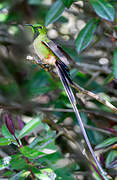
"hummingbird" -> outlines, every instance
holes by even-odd
[[[79,125],[85,140],[87,145],[94,160],[98,168],[104,176],[106,173],[102,168],[96,157],[96,156],[91,145],[88,137],[84,127],[83,123],[76,105],[76,100],[71,87],[73,84],[73,82],[70,76],[70,72],[68,66],[69,62],[68,61],[68,56],[70,55],[66,55],[62,49],[51,40],[49,39],[47,35],[47,31],[46,27],[40,24],[33,24],[35,25],[30,24],[26,24],[24,25],[29,26],[32,28],[33,36],[33,42],[32,44],[37,58],[36,58],[32,61],[37,64],[47,71],[51,71],[54,69],[55,69],[62,83],[66,93],[72,106],[73,110],[75,114]]]

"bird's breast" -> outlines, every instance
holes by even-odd
[[[39,58],[40,58],[43,64],[48,64],[56,66],[55,65],[56,59],[55,55],[50,51],[52,50],[50,50],[46,47],[45,46],[41,41],[36,42],[38,41],[36,40],[35,39],[34,44],[33,42],[35,52]]]

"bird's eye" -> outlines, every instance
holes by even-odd
[[[40,29],[42,29],[42,26],[37,27]]]

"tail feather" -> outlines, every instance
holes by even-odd
[[[68,96],[69,97],[71,97],[69,99],[71,103],[71,104],[75,104],[76,103],[74,95],[68,83],[72,83],[72,81],[69,76],[63,68],[58,62],[56,62],[56,66],[58,71],[59,76],[63,85]]]
[[[62,75],[63,73],[65,77],[68,82],[68,83],[73,84],[72,79],[71,81],[69,69],[66,68],[68,68],[61,60],[60,62],[58,61],[57,60],[56,65],[59,66],[60,71],[61,69]],[[62,63],[61,64],[61,62],[62,62]]]
[[[77,120],[79,124],[85,140],[89,149],[91,153],[93,158],[94,158],[95,162],[97,165],[97,166],[102,173],[105,174],[106,174],[99,163],[92,148],[89,140],[87,135],[82,121],[78,110],[76,106],[76,101],[74,95],[70,86],[69,85],[69,84],[73,84],[73,83],[69,75],[69,71],[67,66],[60,60],[58,61],[56,61],[56,69],[57,67],[58,74],[63,85],[66,92],[71,103],[76,116]]]
[[[58,63],[61,64],[64,69],[66,70],[69,75],[70,75],[68,66],[60,60],[61,61],[59,61],[56,63],[60,62]]]

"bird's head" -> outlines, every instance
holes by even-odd
[[[33,24],[35,25],[29,24],[25,24],[25,26],[30,26],[32,28],[33,34],[34,35],[33,40],[35,40],[39,35],[43,35],[47,33],[46,27],[42,25],[38,24]]]

